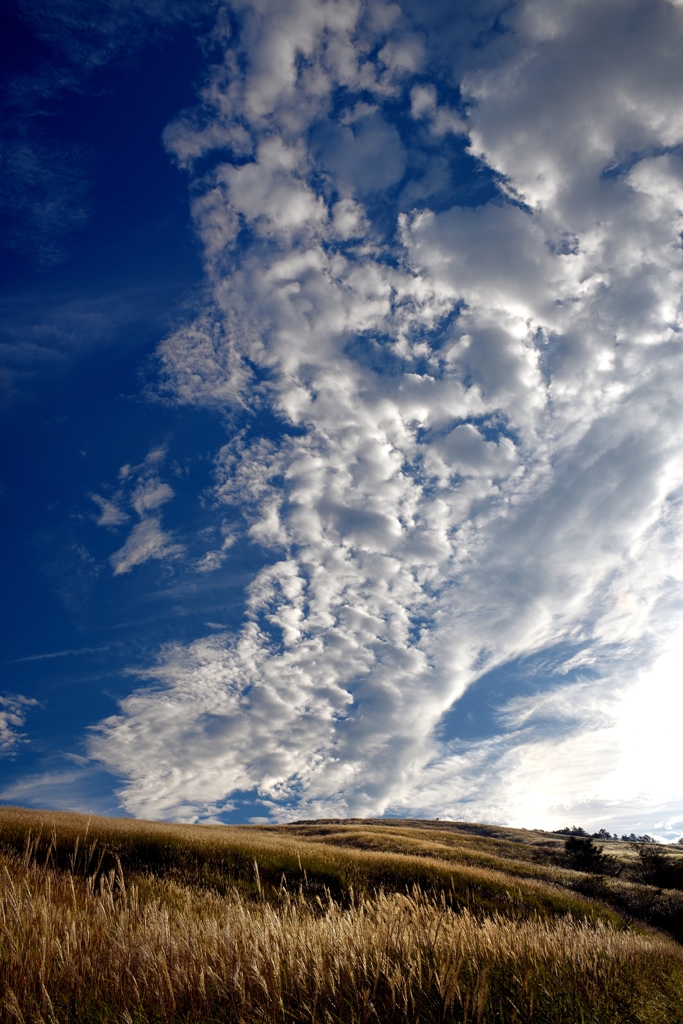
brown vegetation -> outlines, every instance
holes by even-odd
[[[0,1021],[34,1022],[258,1022],[498,1022],[508,1024],[671,1022],[683,1020],[683,949],[670,938],[629,923],[604,901],[578,893],[567,883],[585,876],[561,867],[511,856],[503,841],[411,827],[382,830],[381,825],[256,827],[184,826],[22,811],[0,809]],[[599,878],[595,885],[629,887],[627,880]]]

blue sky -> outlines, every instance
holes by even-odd
[[[240,821],[352,815],[435,816],[552,828],[572,823],[676,839],[683,833],[683,787],[680,780],[683,524],[681,289],[683,280],[683,6],[674,0],[540,0],[412,3],[301,0],[188,3],[159,0],[37,3],[18,0],[3,13],[2,248],[0,365],[3,679],[0,692],[0,800],[165,819]]]

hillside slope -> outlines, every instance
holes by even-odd
[[[180,825],[0,807],[0,975],[5,991],[0,1020],[109,1021],[419,1021],[594,1022],[683,1020],[683,949],[651,925],[677,933],[683,916],[683,894],[643,884],[636,876],[638,854],[623,843],[620,877],[575,871],[564,863],[563,836],[464,823],[370,820],[300,822],[281,826]]]

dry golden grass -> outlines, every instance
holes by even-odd
[[[4,1021],[288,1021],[453,1021],[560,1022],[673,1021],[683,1019],[683,955],[672,941],[565,920],[512,921],[497,915],[480,920],[466,911],[457,913],[421,895],[382,894],[345,909],[330,901],[311,905],[303,896],[283,896],[278,905],[245,899],[237,893],[224,897],[194,892],[172,883],[127,884],[120,873],[110,872],[97,883],[15,863],[4,865],[0,908],[3,936]]]
[[[236,886],[245,891],[255,890],[253,866],[257,861],[262,885],[269,893],[279,891],[283,877],[291,889],[303,884],[309,894],[329,892],[343,903],[352,891],[357,895],[374,893],[380,889],[404,891],[416,884],[432,895],[447,891],[451,904],[493,913],[504,909],[508,916],[527,917],[535,913],[617,922],[616,914],[562,885],[564,879],[577,873],[539,865],[531,871],[528,864],[488,855],[445,849],[438,841],[416,853],[405,852],[409,843],[394,835],[395,849],[358,848],[356,827],[339,827],[342,843],[329,841],[314,828],[290,827],[192,826],[118,819],[92,818],[75,814],[27,811],[13,808],[0,808],[0,842],[21,852],[30,833],[35,855],[44,859],[50,847],[51,863],[74,869],[73,850],[80,842],[78,864],[86,871],[85,847],[108,850],[102,866],[107,871],[118,857],[126,872],[147,872],[224,892]]]
[[[380,827],[340,826],[326,836],[313,826],[266,828],[175,825],[24,811],[0,809],[0,1021],[51,1024],[186,1022],[359,1024],[363,1022],[480,1022],[484,1024],[674,1024],[683,1020],[683,948],[665,936],[631,929],[608,907],[587,900],[549,880],[514,874],[515,863],[496,846],[478,852],[497,866],[475,863],[476,850],[466,837],[434,835],[432,845],[419,828],[393,829],[388,850]],[[533,866],[520,859],[519,870]]]

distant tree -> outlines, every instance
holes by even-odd
[[[627,841],[640,844],[644,843],[648,844],[652,844],[656,843],[656,840],[647,834],[639,836],[632,832],[630,835],[622,834],[621,839],[623,841]]]
[[[603,847],[595,845],[592,837],[588,836],[570,835],[565,842],[565,855],[571,867],[576,870],[597,874],[611,874],[619,872],[616,858],[604,854]]]
[[[613,835],[607,830],[602,827],[599,831],[592,834],[592,839],[600,839],[607,840],[618,839],[617,833]]]
[[[575,826],[566,826],[561,829],[554,830],[554,834],[570,835],[575,836],[584,836],[584,837],[588,835],[585,830],[581,827]]]

